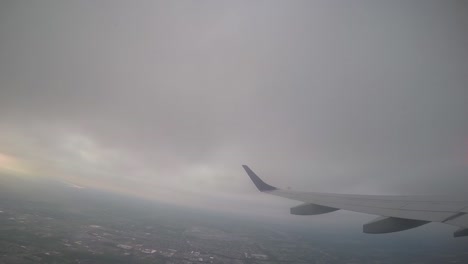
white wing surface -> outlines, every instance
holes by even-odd
[[[299,192],[279,189],[264,182],[247,166],[243,165],[247,173],[256,186],[261,192],[303,202],[304,204],[291,208],[291,214],[302,215],[313,215],[327,213],[341,209],[358,212],[382,216],[363,226],[363,232],[377,234],[395,232],[414,228],[432,222],[438,222],[461,227],[454,233],[454,237],[468,236],[468,199],[432,196],[391,196],[369,195],[341,194],[310,192]]]

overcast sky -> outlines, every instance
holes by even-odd
[[[242,170],[241,164],[247,164],[268,182],[278,187],[314,191],[377,194],[464,194],[468,180],[468,5],[464,1],[120,1],[2,1],[0,7],[0,168],[3,172],[29,178],[48,177],[79,185],[135,194],[166,202],[242,212],[262,208],[267,212],[288,211],[288,206],[298,203],[259,194]]]

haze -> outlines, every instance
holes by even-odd
[[[301,190],[374,194],[465,194],[468,183],[468,49],[468,5],[463,1],[422,1],[415,1],[120,1],[2,1],[0,8],[0,173],[39,181],[50,179],[81,187],[103,189],[185,206],[238,213],[288,218],[288,206],[296,203],[258,194],[240,166],[247,163],[274,186]],[[336,221],[333,215],[320,216],[321,221]]]

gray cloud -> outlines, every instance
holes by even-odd
[[[238,210],[258,199],[239,164],[248,163],[273,184],[296,189],[341,192],[398,194],[402,193],[463,194],[468,183],[468,74],[467,5],[460,1],[406,1],[387,3],[373,1],[341,2],[319,1],[205,1],[201,2],[145,1],[79,1],[6,1],[0,9],[0,101],[1,121],[0,150],[49,167],[138,192],[158,190],[158,198],[177,199],[179,203],[190,205],[209,201],[213,196],[222,197],[212,207],[243,201]],[[274,203],[267,199],[262,205]]]

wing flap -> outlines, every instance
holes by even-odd
[[[450,218],[444,221],[443,222],[443,223],[461,227],[468,228],[468,214],[461,212],[463,213],[458,213],[458,215],[453,215],[457,217]]]

